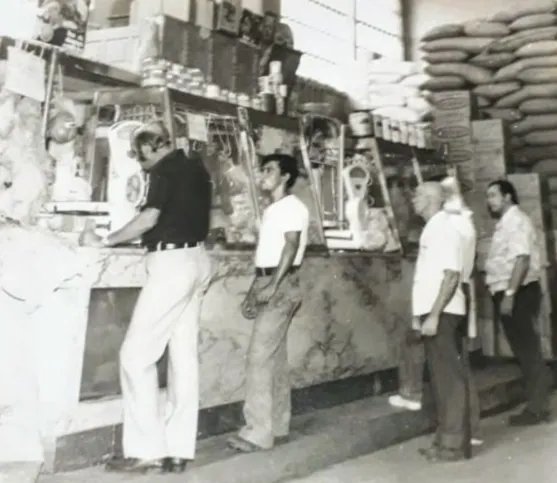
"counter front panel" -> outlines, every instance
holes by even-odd
[[[365,254],[340,254],[329,257],[308,256],[303,266],[301,277],[304,294],[303,305],[296,315],[289,332],[289,355],[293,387],[300,388],[352,376],[366,374],[397,366],[399,331],[407,328],[410,307],[409,302],[412,267],[411,262],[395,257],[370,256]],[[245,356],[253,323],[243,318],[239,308],[251,281],[253,270],[251,253],[213,252],[214,280],[203,304],[199,337],[200,378],[202,407],[211,407],[243,400]],[[118,277],[119,287],[91,290],[89,316],[84,356],[80,399],[107,397],[119,394],[118,355],[138,293],[138,287],[125,289],[123,277]],[[159,376],[164,386],[166,361],[159,362]],[[143,264],[143,258],[138,255],[136,263]]]

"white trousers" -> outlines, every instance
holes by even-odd
[[[198,356],[198,325],[202,300],[211,280],[211,263],[208,255],[203,247],[153,252],[147,255],[147,281],[139,296],[130,325],[120,352],[121,382],[124,412],[123,445],[124,455],[130,458],[155,459],[169,456],[190,459],[195,455],[199,401]],[[167,403],[167,414],[163,414],[160,408],[156,365],[168,344],[169,348]]]

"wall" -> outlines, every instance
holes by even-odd
[[[454,0],[412,0],[407,2],[408,6],[409,20],[409,32],[411,43],[410,49],[413,60],[419,59],[419,41],[420,37],[433,27],[448,23],[452,23],[481,18],[487,18],[501,11],[507,10],[515,6],[547,3],[547,0],[524,0],[520,2],[500,0],[469,0],[465,2],[461,2]]]

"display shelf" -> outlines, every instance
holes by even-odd
[[[41,52],[44,59],[48,62],[55,51],[59,53],[58,60],[66,77],[73,78],[78,81],[106,86],[138,86],[140,83],[140,77],[136,74],[110,65],[84,58],[76,54],[66,52],[59,48],[38,42],[32,42],[26,41],[24,44],[29,51]],[[0,37],[0,60],[7,60],[8,47],[16,45],[16,40],[10,37]]]

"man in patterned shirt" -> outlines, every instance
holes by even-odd
[[[517,358],[526,381],[527,405],[523,412],[510,418],[509,423],[514,426],[531,425],[545,421],[549,418],[548,401],[551,378],[542,356],[539,336],[535,329],[536,320],[539,314],[542,296],[539,280],[541,264],[541,256],[536,241],[536,233],[532,221],[519,207],[518,197],[514,186],[507,180],[499,180],[491,183],[487,190],[487,203],[491,214],[498,219],[492,239],[485,266],[486,282],[493,299],[495,321],[500,320],[511,348]]]

